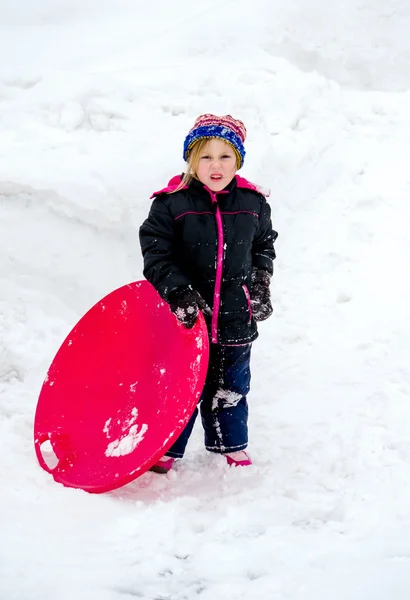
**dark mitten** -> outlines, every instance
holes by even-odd
[[[252,282],[250,294],[251,298],[251,304],[253,316],[256,321],[265,321],[273,312],[273,308],[271,303],[269,286],[271,277],[270,273],[262,269],[253,268],[251,283]]]
[[[170,303],[171,310],[177,318],[186,328],[191,329],[194,325],[198,316],[199,309],[203,310],[208,308],[207,305],[199,293],[190,286],[180,288],[171,294]]]

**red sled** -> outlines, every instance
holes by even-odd
[[[40,393],[34,423],[35,450],[40,465],[63,485],[97,493],[109,491],[127,484],[147,471],[173,444],[189,420],[199,400],[205,381],[209,357],[209,345],[207,328],[201,313],[192,329],[188,330],[178,321],[153,287],[146,281],[138,281],[117,289],[95,304],[81,319],[63,342],[50,367]],[[41,445],[50,442],[58,462],[54,469],[48,466],[43,455]]]

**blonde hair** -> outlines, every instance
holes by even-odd
[[[200,156],[203,151],[207,143],[212,139],[222,139],[220,138],[202,138],[197,141],[192,147],[189,152],[187,159],[187,168],[181,181],[175,190],[169,193],[174,193],[180,190],[185,186],[189,186],[190,182],[194,179],[198,179],[197,174],[197,169],[199,164]],[[221,140],[223,141],[235,150],[231,144],[225,140]],[[239,169],[238,158],[237,159],[237,169]]]

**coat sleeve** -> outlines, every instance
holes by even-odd
[[[143,273],[147,280],[153,285],[164,300],[169,302],[169,294],[177,288],[191,284],[190,279],[184,275],[176,260],[175,253],[176,234],[174,218],[166,205],[161,198],[156,198],[152,204],[148,217],[141,226],[139,232],[140,243],[143,256],[144,266]]]
[[[254,268],[263,269],[273,275],[273,261],[276,257],[274,246],[274,243],[278,236],[277,232],[273,230],[271,219],[271,209],[265,197],[262,197],[261,210],[259,217],[259,224],[258,231],[253,243],[252,256],[252,264]]]

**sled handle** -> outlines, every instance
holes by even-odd
[[[35,450],[38,461],[41,467],[47,472],[51,474],[55,473],[60,468],[68,461],[71,463],[75,455],[72,451],[68,449],[68,439],[66,435],[61,432],[50,432],[37,435],[35,441]],[[52,469],[48,466],[42,454],[41,447],[46,441],[50,441],[53,447],[54,454],[58,460],[57,464]],[[56,452],[55,445],[60,444],[60,447]]]

